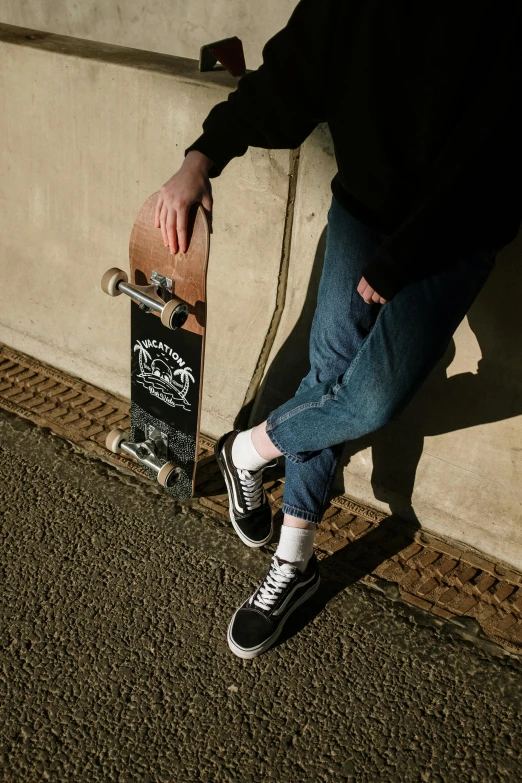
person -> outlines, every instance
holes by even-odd
[[[286,26],[264,45],[262,66],[240,79],[237,89],[208,113],[201,136],[186,150],[184,163],[159,191],[155,221],[172,253],[186,250],[187,209],[196,201],[212,212],[210,178],[219,176],[232,157],[244,155],[249,147],[293,149],[299,147],[319,123],[329,123],[339,173],[333,178],[325,257],[310,338],[310,370],[294,395],[251,430],[226,432],[216,444],[216,456],[227,485],[232,526],[247,547],[262,547],[273,535],[272,513],[262,483],[263,470],[283,455],[286,461],[282,531],[266,577],[235,613],[227,630],[230,649],[241,658],[253,658],[274,645],[288,616],[312,595],[319,585],[318,561],[313,553],[314,533],[327,504],[329,490],[343,443],[381,428],[402,411],[446,350],[452,336],[490,274],[498,251],[516,237],[522,215],[519,100],[522,3],[512,0],[440,0],[431,4],[381,0],[300,0]]]

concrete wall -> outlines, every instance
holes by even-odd
[[[0,102],[9,109],[0,114],[0,196],[0,341],[122,395],[128,395],[128,308],[123,300],[109,300],[99,289],[100,274],[111,265],[126,265],[129,230],[142,201],[165,181],[181,162],[183,149],[198,133],[203,117],[236,83],[225,74],[199,75],[192,61],[47,35],[5,27],[0,30]],[[522,371],[519,351],[522,317],[513,294],[522,288],[522,241],[517,241],[502,253],[494,274],[457,333],[453,346],[401,420],[370,438],[347,446],[336,484],[357,499],[420,521],[427,529],[453,537],[522,568]],[[216,436],[232,426],[238,413],[246,410],[252,424],[293,393],[308,368],[307,343],[323,257],[330,180],[336,168],[328,130],[320,126],[296,155],[250,149],[244,158],[234,161],[214,184],[215,209],[209,282],[209,329],[204,396],[203,431]]]
[[[10,110],[0,113],[0,159],[2,208],[0,212],[0,341],[112,391],[129,396],[128,303],[121,298],[112,300],[101,292],[100,278],[110,266],[128,266],[128,239],[135,216],[146,197],[160,188],[182,163],[184,150],[195,138],[208,111],[234,87],[235,81],[225,73],[200,77],[192,61],[147,54],[147,71],[133,52],[45,35],[31,42],[18,28],[5,32],[0,47],[0,104]],[[218,435],[231,423],[243,400],[263,347],[274,307],[286,212],[290,153],[253,150],[232,162],[225,176],[214,183],[215,212],[211,262],[208,277],[209,309],[203,431]]]
[[[70,0],[0,0],[0,22],[76,37],[197,59],[201,45],[235,35],[242,39],[248,68],[255,69],[261,62],[261,53],[264,43],[286,23],[298,0],[174,0],[84,0],[77,2]]]

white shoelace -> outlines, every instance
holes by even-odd
[[[263,485],[262,486],[263,470],[252,472],[242,469],[238,469],[237,472],[243,491],[248,510],[252,510],[261,505]]]
[[[253,603],[260,608],[267,611],[271,609],[283,590],[291,580],[295,573],[295,569],[290,564],[284,563],[280,565],[273,559],[271,567],[264,581],[260,587]]]

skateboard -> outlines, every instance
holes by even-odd
[[[210,231],[206,213],[201,205],[193,205],[189,214],[187,253],[172,254],[164,245],[161,232],[154,224],[157,196],[156,192],[146,200],[139,212],[131,232],[129,251],[130,277],[123,269],[111,268],[103,275],[101,286],[104,292],[113,297],[125,294],[131,298],[131,382],[130,433],[116,428],[107,435],[106,446],[112,453],[122,453],[132,458],[173,497],[185,499],[193,496],[199,436],[206,321],[206,280],[210,240]]]

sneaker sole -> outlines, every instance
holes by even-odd
[[[259,548],[270,542],[273,536],[274,529],[273,526],[273,514],[270,506],[271,520],[270,533],[263,541],[254,541],[248,538],[240,529],[235,519],[232,509],[233,505],[232,494],[232,490],[229,483],[227,472],[222,464],[222,460],[216,443],[214,450],[216,460],[225,482],[229,498],[229,515],[234,529],[238,536],[244,544],[251,548]]]
[[[287,613],[275,632],[266,640],[260,645],[254,648],[246,649],[237,646],[231,638],[231,631],[237,610],[232,619],[229,625],[227,633],[227,640],[230,650],[237,656],[243,659],[251,659],[256,657],[270,648],[278,639],[288,618],[293,612],[316,592],[320,584],[320,576],[314,586],[309,589],[294,605]]]

